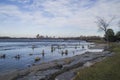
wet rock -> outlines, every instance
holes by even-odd
[[[19,54],[15,56],[14,57],[14,58],[19,59],[20,59],[21,56]]]
[[[0,57],[1,58],[6,58],[6,55],[5,54],[1,54]]]
[[[35,59],[35,63],[36,62],[40,60],[40,57],[36,57]]]
[[[68,50],[65,50],[65,55],[68,55]]]
[[[42,52],[42,56],[44,57],[45,53],[44,54],[44,49]]]
[[[31,56],[34,54],[32,53],[28,54]]]
[[[53,68],[57,69],[61,69],[63,66],[62,64],[58,64]]]

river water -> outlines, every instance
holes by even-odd
[[[35,64],[39,64],[41,63],[50,61],[62,58],[71,57],[76,55],[85,53],[87,51],[102,51],[96,49],[92,50],[88,48],[94,46],[94,44],[93,43],[89,43],[84,41],[51,41],[53,42],[49,41],[33,42],[9,42],[5,41],[7,42],[0,42],[0,56],[3,56],[1,55],[5,54],[5,57],[1,57],[0,59],[0,73],[6,72],[14,70],[24,69],[31,65]],[[35,61],[35,58],[38,57],[41,59],[39,61]],[[16,55],[20,55],[20,58],[15,58],[15,56],[18,56]],[[65,52],[66,51],[69,53],[65,54]],[[44,56],[43,54],[44,51]]]

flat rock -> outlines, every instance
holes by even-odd
[[[56,80],[72,80],[72,78],[76,75],[72,72],[66,72],[62,74],[57,76],[55,79]]]

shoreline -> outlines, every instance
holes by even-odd
[[[102,52],[87,52],[83,54],[74,56],[72,57],[64,58],[48,62],[47,62],[33,66],[26,69],[21,70],[13,71],[9,73],[3,74],[1,75],[0,73],[0,80],[52,80],[50,79],[55,80],[53,79],[58,80],[62,80],[60,79],[68,80],[72,79],[75,75],[76,73],[77,75],[77,70],[80,69],[85,68],[83,67],[88,67],[96,63],[97,62],[99,62],[104,59],[108,56],[111,56],[112,54],[112,53],[108,51],[104,51]],[[106,44],[96,44],[95,47],[90,48],[92,49],[105,49]],[[65,75],[69,75],[67,76],[65,78]]]

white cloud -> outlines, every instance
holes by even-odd
[[[112,16],[115,16],[120,17],[119,12],[120,3],[119,3],[115,1],[119,1],[117,0],[111,1],[103,0],[95,2],[95,4],[93,4],[93,0],[91,3],[90,0],[77,0],[77,2],[73,4],[69,1],[74,1],[72,0],[54,0],[56,1],[50,0],[45,1],[41,2],[43,1],[34,0],[34,3],[33,1],[32,7],[33,7],[38,10],[42,7],[44,12],[45,11],[46,11],[54,15],[55,17],[54,19],[50,19],[50,23],[54,24],[56,23],[52,23],[52,20],[54,21],[55,20],[59,22],[64,24],[63,25],[63,27],[65,23],[70,25],[71,24],[77,24],[75,25],[80,24],[77,26],[82,25],[87,26],[87,24],[84,23],[89,23],[92,24],[91,22],[95,23],[94,22],[95,19],[92,18],[96,18],[94,17],[99,16],[103,17],[108,18]],[[62,17],[63,20],[59,20],[59,17]],[[89,7],[84,7],[86,5]],[[63,23],[63,22],[65,19],[66,21]],[[90,25],[88,24],[88,25],[89,27]],[[74,10],[75,8],[75,12]],[[58,18],[56,18],[57,16]],[[66,18],[67,17],[69,18]]]
[[[33,0],[33,3],[30,5],[25,5],[25,8],[31,10],[31,12],[29,11],[21,11],[18,6],[12,5],[0,5],[0,14],[6,14],[12,16],[14,16],[18,18],[25,23],[30,23],[28,24],[34,23],[32,24],[39,25],[41,27],[62,27],[71,26],[76,27],[82,29],[84,29],[89,30],[87,29],[93,30],[94,27],[97,30],[96,24],[94,23],[96,19],[95,17],[97,16],[104,17],[109,20],[111,16],[115,16],[117,17],[116,21],[120,20],[120,4],[119,0],[113,0],[115,1],[107,0],[101,0],[93,2],[94,1],[90,2],[90,0]],[[52,14],[54,16],[52,17],[47,17],[46,18],[47,14]],[[21,2],[27,2],[30,0],[18,0]],[[15,1],[17,0],[13,0],[11,1]],[[48,13],[46,14],[44,13]]]

